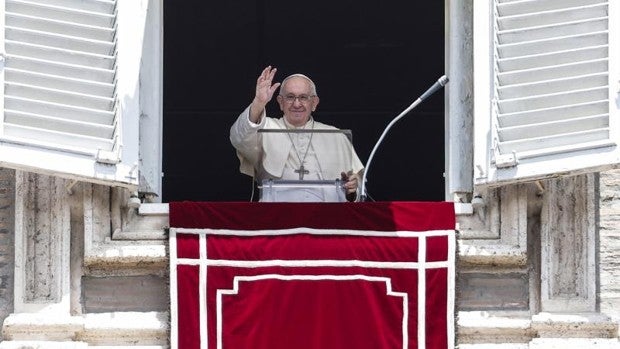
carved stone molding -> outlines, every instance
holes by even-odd
[[[70,245],[70,213],[67,201],[66,181],[60,178],[20,171],[16,171],[15,224],[15,312],[57,311],[61,313],[69,313],[69,293],[70,269],[69,265]]]
[[[543,311],[558,312],[563,312],[567,309],[574,311],[592,312],[596,310],[596,272],[595,259],[596,237],[595,174],[559,178],[545,181],[545,190],[541,220],[541,306]]]
[[[71,348],[75,345],[80,348],[106,346],[114,346],[119,348],[136,347],[150,347],[166,346],[169,335],[169,312],[113,312],[111,313],[85,314],[81,316],[60,316],[53,314],[13,314],[8,317],[3,326],[4,341],[0,344],[0,348]],[[37,346],[22,345],[25,341],[38,342]],[[54,346],[55,343],[66,343],[66,346]]]
[[[111,188],[112,236],[112,240],[166,240],[167,236],[166,232],[169,226],[168,213],[168,204],[153,204],[143,203],[137,208],[128,208],[127,204],[130,198],[129,192],[122,188]]]
[[[512,348],[509,344],[516,343],[526,344],[523,348],[531,348],[533,343],[544,338],[549,346],[541,348],[567,348],[559,344],[565,344],[564,340],[578,343],[593,344],[600,343],[616,345],[609,347],[605,346],[600,348],[618,348],[618,323],[599,313],[576,313],[568,312],[564,314],[557,314],[543,313],[532,316],[508,313],[500,315],[492,314],[488,312],[459,312],[457,328],[459,348],[470,348],[467,344],[471,344],[471,348]],[[599,348],[594,345],[585,345],[577,348]]]
[[[107,269],[138,266],[142,268],[150,265],[156,267],[165,267],[167,260],[165,230],[168,220],[167,213],[160,215],[142,215],[134,208],[127,207],[126,203],[129,196],[124,189],[92,184],[85,184],[83,197],[85,238],[84,259],[85,265],[92,268]]]
[[[457,217],[459,236],[459,255],[461,263],[479,265],[497,265],[524,266],[527,261],[527,222],[528,190],[527,185],[510,185],[497,188],[481,189],[481,195],[486,205],[475,209],[472,215],[461,215]]]

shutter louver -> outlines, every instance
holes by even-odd
[[[5,142],[20,143],[96,156],[101,152],[116,154],[112,162],[118,161],[120,126],[117,99],[115,93],[116,65],[116,2],[107,0],[5,0],[5,42],[6,60],[4,72],[4,116],[1,139]]]
[[[494,48],[493,57],[495,73],[492,112],[493,151],[496,158],[508,154],[515,154],[519,160],[567,151],[600,147],[612,144],[610,132],[609,87],[609,34],[608,2],[598,0],[522,0],[518,1],[496,0],[494,4]]]
[[[499,185],[558,176],[607,170],[620,164],[620,2],[600,0],[477,0],[473,2],[474,54],[474,181],[475,185]]]

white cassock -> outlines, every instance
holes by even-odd
[[[341,178],[341,172],[352,172],[358,174],[363,170],[363,166],[351,144],[345,135],[337,133],[314,133],[310,132],[294,133],[258,133],[259,129],[277,129],[284,130],[297,128],[287,123],[283,118],[278,119],[267,117],[263,113],[260,124],[252,123],[249,119],[249,106],[240,115],[230,129],[230,138],[232,145],[236,148],[238,157],[240,161],[240,172],[253,177],[260,183],[269,179],[298,180],[317,180],[334,181]],[[329,190],[303,189],[296,188],[293,192],[281,193],[279,201],[311,202],[324,201],[343,201],[332,196],[335,192]],[[317,130],[338,130],[337,128],[316,121],[312,119],[303,126],[296,129]],[[360,185],[362,180],[357,180]]]

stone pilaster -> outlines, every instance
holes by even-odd
[[[70,214],[65,180],[55,177],[16,171],[15,224],[15,313],[53,312],[57,315],[69,315],[70,305],[70,268],[69,264],[70,248]]]
[[[14,267],[14,213],[15,209],[14,205],[15,189],[15,171],[2,168],[0,171],[0,324],[13,310],[13,297],[14,279],[13,275]]]
[[[545,189],[541,219],[541,311],[546,312],[596,312],[596,269],[595,258],[596,236],[596,222],[595,187],[596,175],[590,174],[548,180],[544,182]]]

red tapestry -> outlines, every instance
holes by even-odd
[[[265,349],[395,349],[437,349],[454,348],[455,215],[452,203],[382,202],[378,203],[204,203],[183,202],[170,204],[171,347],[186,349],[238,349],[242,348]]]

